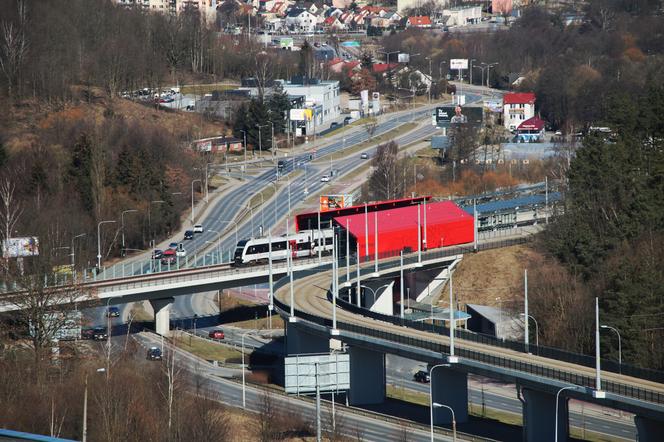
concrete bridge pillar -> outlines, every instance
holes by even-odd
[[[655,420],[641,416],[636,415],[634,418],[635,424],[637,431],[637,440],[640,442],[648,442],[661,441],[664,436],[664,422]]]
[[[170,329],[170,308],[174,300],[173,296],[168,298],[156,299],[150,300],[150,303],[153,309],[155,318],[155,330],[157,334],[164,336],[168,336]]]
[[[432,392],[433,402],[451,407],[454,411],[455,417],[457,423],[464,423],[468,421],[468,391],[467,374],[447,367],[438,367],[433,370],[430,380]],[[438,408],[434,407],[433,414],[433,419],[434,425],[452,424],[452,415],[449,409],[442,407]]]
[[[326,353],[330,351],[330,342],[329,338],[321,337],[305,332],[297,326],[297,322],[286,322],[286,349],[287,355],[292,355],[308,353]]]
[[[350,363],[350,390],[348,395],[349,403],[353,405],[376,404],[384,402],[386,391],[385,353],[355,347],[349,347]]]
[[[524,388],[522,391],[524,401],[523,408],[523,422],[524,440],[528,442],[546,442],[555,440],[556,404],[556,395],[554,394]],[[563,396],[564,392],[559,396],[558,403],[558,440],[563,441],[567,440],[569,436],[569,421],[568,398]]]

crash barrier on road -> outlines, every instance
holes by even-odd
[[[589,367],[595,367],[595,357],[545,346],[530,344],[526,347],[525,343],[521,341],[503,340],[494,336],[473,332],[455,327],[455,337],[474,342],[508,349],[524,353],[529,353],[539,356]],[[372,311],[363,307],[359,307],[339,297],[336,302],[341,308],[363,316],[382,321],[423,331],[429,331],[436,334],[449,335],[449,328],[444,326],[426,323],[388,315]],[[601,364],[603,370],[641,379],[664,383],[664,372],[624,364],[620,365],[614,361],[602,359]],[[331,293],[328,291],[328,297],[331,302]]]
[[[475,351],[458,348],[454,352],[459,356],[497,366],[572,383],[589,387],[595,387],[595,378],[546,367],[538,364],[526,363],[507,358],[490,355]],[[337,329],[343,330],[392,342],[442,353],[449,354],[449,346],[422,339],[409,337],[353,324],[337,321]],[[605,390],[617,394],[655,403],[664,404],[664,394],[653,391],[604,380],[601,387]],[[295,309],[295,316],[309,322],[331,328],[332,320],[314,315]],[[284,315],[288,315],[291,307],[274,297],[274,304]],[[318,273],[321,269],[311,269],[297,273],[297,279],[304,278]],[[286,277],[280,279],[275,285],[275,292],[288,283],[290,279]],[[546,356],[543,349],[541,356],[555,359],[555,356]],[[493,345],[491,342],[485,342],[475,340],[474,342]],[[364,269],[364,274],[371,273],[373,269]],[[636,374],[648,374],[646,373],[638,373],[641,369],[634,367]],[[523,353],[523,344],[519,343],[522,349],[514,349]],[[384,318],[375,318],[388,322],[393,322]],[[582,360],[588,356],[582,355],[577,355]],[[461,339],[466,339],[466,336],[457,335]],[[432,326],[428,326],[425,331],[430,331]],[[395,325],[400,325],[401,318],[395,318],[400,322]],[[445,326],[440,328],[441,331],[446,330]],[[563,353],[574,354],[558,350]],[[575,361],[562,361],[573,363]],[[339,297],[336,301],[342,301]],[[628,375],[624,370],[623,374]],[[648,372],[653,370],[644,370]]]

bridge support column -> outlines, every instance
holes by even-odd
[[[350,405],[378,404],[384,402],[386,392],[385,355],[386,354],[356,347],[349,347],[350,363],[350,389],[348,397]]]
[[[150,303],[154,311],[155,321],[155,329],[156,333],[163,336],[168,336],[170,329],[170,308],[174,300],[174,297],[150,300]]]
[[[639,442],[661,441],[664,434],[664,422],[655,420],[641,416],[636,415],[634,418],[635,424],[637,431],[637,438]]]
[[[300,328],[298,328],[297,323],[286,322],[286,349],[287,355],[292,355],[308,353],[325,353],[329,352],[330,348],[329,338],[320,337],[312,334],[306,333]]]
[[[524,401],[523,408],[523,422],[524,440],[528,442],[539,442],[554,441],[555,437],[556,405],[556,395],[554,394],[524,388],[522,391]],[[568,439],[569,433],[568,398],[561,395],[558,401],[558,441],[564,441]]]
[[[430,380],[432,390],[433,402],[449,406],[454,410],[455,418],[457,423],[464,423],[468,421],[468,391],[467,374],[459,371],[444,367],[439,367],[433,370],[433,375]],[[452,424],[452,416],[449,410],[443,407],[433,409],[433,419],[434,425]]]

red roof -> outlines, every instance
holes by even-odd
[[[398,67],[398,63],[390,63],[389,65],[386,63],[376,63],[372,65],[372,71],[375,73],[382,73],[394,68]]]
[[[408,23],[412,26],[429,26],[432,24],[429,16],[413,16],[408,18]]]
[[[508,93],[503,96],[503,104],[534,104],[536,99],[536,98],[534,93]]]
[[[329,17],[328,17],[324,20],[324,24],[328,25],[332,25],[337,20],[336,16],[331,16]]]
[[[418,207],[420,212],[420,223],[422,227],[421,240],[428,239],[424,248],[435,248],[472,242],[474,233],[474,220],[472,216],[460,208],[452,200],[426,204],[426,236],[424,232],[424,205],[413,205],[370,213],[366,218],[364,213],[351,214],[334,218],[335,223],[344,228],[348,225],[349,232],[357,241],[361,256],[365,255],[364,247],[368,241],[370,254],[375,253],[375,219],[378,224],[378,253],[384,256],[398,254],[400,250],[409,249],[414,252],[418,247]]]
[[[518,127],[516,131],[539,131],[543,130],[545,126],[545,122],[541,119],[536,116],[522,122]]]

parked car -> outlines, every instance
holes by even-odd
[[[104,327],[97,327],[93,329],[92,336],[94,340],[104,340],[108,338],[107,329]]]
[[[194,232],[192,230],[188,230],[184,232],[184,240],[193,240],[194,236]]]
[[[163,255],[163,251],[159,249],[155,249],[152,253],[152,259],[155,260],[161,259],[162,255]]]
[[[414,376],[414,380],[417,382],[425,383],[429,383],[430,381],[430,376],[428,372],[423,370],[419,370],[421,371],[416,372]]]
[[[187,254],[186,250],[184,249],[183,244],[179,243],[177,248],[176,251],[176,256],[179,257],[185,257]]]
[[[110,306],[112,307],[108,307],[106,314],[107,317],[120,317],[120,312],[119,308],[115,306]]]
[[[193,226],[193,232],[196,233],[203,233],[204,231],[202,224],[197,224]]]
[[[147,359],[150,360],[162,360],[162,353],[159,347],[150,347],[147,351]]]
[[[178,261],[177,260],[176,250],[171,248],[163,252],[161,259],[161,264],[164,265],[174,264]]]
[[[366,153],[362,153],[361,155],[361,159],[368,159],[368,154]]]
[[[330,181],[330,177],[328,175],[324,175],[322,176],[320,181],[323,182],[328,182]]]
[[[338,127],[341,125],[337,122],[332,122],[330,125],[330,129],[333,129]]]
[[[209,333],[209,337],[213,339],[224,339],[225,337],[223,330],[217,329],[213,330],[212,329]]]
[[[81,329],[81,338],[85,340],[90,340],[94,339],[94,328],[88,327]]]
[[[353,118],[349,116],[348,116],[344,118],[343,123],[345,125],[350,124],[353,120]]]

